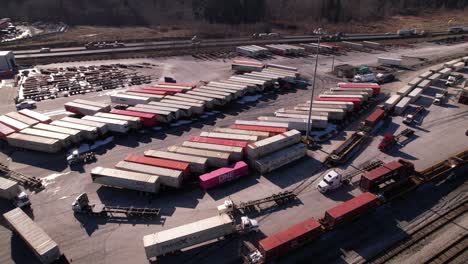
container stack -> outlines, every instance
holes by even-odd
[[[111,108],[110,104],[101,103],[97,102],[79,99],[66,103],[64,106],[66,111],[76,114],[81,115],[92,115],[98,112],[110,112]]]
[[[270,55],[270,51],[266,48],[256,45],[250,45],[246,46],[240,46],[236,48],[236,50],[239,54],[250,57],[259,57],[266,56]]]
[[[274,54],[284,56],[301,56],[305,55],[305,49],[306,48],[293,45],[285,44],[269,44],[271,45],[266,45],[264,46]]]

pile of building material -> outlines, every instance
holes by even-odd
[[[270,51],[266,48],[256,45],[249,45],[247,46],[240,46],[236,48],[236,51],[240,54],[245,56],[254,57],[259,57],[266,56],[270,55]]]
[[[78,99],[75,100],[70,102],[67,102],[64,106],[67,111],[75,114],[82,115],[92,115],[98,112],[110,112],[111,108],[110,104],[102,103],[97,102],[93,101]]]

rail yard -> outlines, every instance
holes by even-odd
[[[1,53],[9,64],[16,57],[17,77],[0,82],[4,96],[0,100],[0,177],[7,179],[10,185],[2,184],[1,215],[0,263],[301,263],[313,259],[318,263],[396,263],[406,259],[414,263],[462,263],[466,256],[466,183],[468,171],[468,42],[462,32],[416,32],[405,30],[390,34],[341,34],[322,36],[280,36],[273,33],[262,37],[215,40],[187,40],[144,43],[89,43],[85,47],[53,48],[48,52],[35,49]],[[441,39],[453,36],[460,38],[456,43],[446,44]]]

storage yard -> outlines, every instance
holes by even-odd
[[[466,242],[466,176],[468,172],[468,56],[466,42],[447,46],[423,42],[401,47],[376,40],[321,43],[302,42],[300,38],[292,43],[272,40],[268,43],[238,45],[235,58],[202,59],[198,56],[96,60],[37,65],[19,80],[16,89],[6,87],[0,110],[0,137],[2,144],[0,176],[17,183],[14,196],[1,200],[1,263],[196,263],[297,263],[314,258],[317,263],[393,263],[422,249],[421,258],[433,262],[451,253],[450,261],[463,259],[466,254],[456,248]],[[354,65],[362,79],[370,71],[396,75],[394,82],[360,81],[334,76],[333,66]],[[22,192],[31,203],[21,209],[12,207],[11,198]],[[399,57],[410,56],[423,58],[422,62],[390,67]],[[15,109],[14,97],[34,101],[34,109]],[[317,49],[320,53],[316,83],[313,78]],[[441,228],[426,228],[433,220]],[[458,225],[451,225],[441,217],[446,216]]]

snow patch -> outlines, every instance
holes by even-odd
[[[54,173],[47,176],[41,179],[43,185],[46,186],[50,184],[55,183],[55,179],[57,179],[57,178],[71,173],[70,170],[69,172],[61,173]]]

